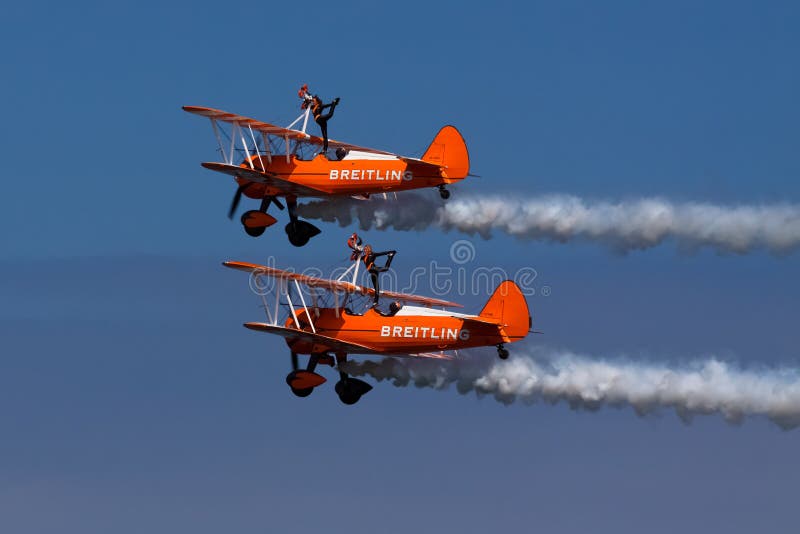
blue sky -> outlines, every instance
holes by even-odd
[[[454,123],[468,141],[475,178],[454,188],[454,195],[497,191],[520,195],[560,192],[588,198],[623,199],[650,195],[725,203],[799,202],[799,8],[792,2],[625,2],[360,4],[80,3],[21,3],[5,7],[2,42],[4,121],[0,240],[0,528],[13,532],[270,531],[435,531],[540,530],[567,533],[595,529],[624,532],[792,531],[800,437],[757,418],[735,427],[709,416],[684,425],[673,413],[641,419],[629,409],[575,412],[563,405],[503,406],[491,400],[380,384],[355,407],[341,407],[330,386],[303,400],[292,397],[282,382],[289,365],[283,342],[242,329],[241,322],[260,318],[243,276],[220,268],[222,259],[264,260],[302,267],[344,261],[347,229],[324,224],[322,236],[303,249],[290,248],[278,226],[254,240],[225,218],[233,188],[230,181],[198,166],[214,156],[214,139],[206,122],[180,111],[183,104],[206,105],[285,124],[298,114],[296,90],[303,82],[326,98],[343,98],[330,127],[333,138],[419,155],[441,124]],[[797,366],[798,255],[684,253],[671,243],[622,256],[590,243],[548,244],[499,237],[475,241],[476,265],[533,266],[553,294],[529,299],[541,336],[531,341],[597,355],[676,361],[716,354],[748,366]],[[447,263],[449,246],[462,235],[430,230],[424,233],[372,232],[369,241],[400,250],[394,266],[406,270],[435,258]],[[474,310],[483,298],[464,298]]]

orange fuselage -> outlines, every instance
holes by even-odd
[[[311,312],[316,333],[342,341],[370,347],[376,354],[405,354],[423,352],[461,349],[517,341],[523,336],[510,338],[502,333],[497,325],[458,317],[415,315],[403,315],[385,316],[370,308],[362,315],[355,315],[342,311],[337,315],[336,310],[331,308],[319,309],[319,317]],[[303,354],[328,351],[325,346],[302,341],[286,341],[292,351]],[[306,312],[301,310],[297,316],[302,330],[312,332],[306,316]],[[296,328],[294,318],[290,316],[285,323],[285,327]]]
[[[254,156],[249,159],[255,170],[265,172],[285,181],[309,187],[321,191],[320,195],[342,195],[347,196],[426,188],[455,182],[464,178],[448,178],[444,172],[433,165],[410,162],[398,159],[359,159],[329,160],[321,154],[310,160],[303,160],[291,155],[287,163],[286,156],[274,155],[270,163],[265,156]],[[271,195],[280,196],[284,194],[280,190],[256,183],[252,183],[244,192],[248,197],[257,199]],[[250,169],[250,165],[246,160],[240,167]],[[240,186],[251,182],[238,178]]]

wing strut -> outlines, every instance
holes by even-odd
[[[250,134],[251,139],[253,143],[255,155],[260,157],[258,157],[262,172],[267,172],[265,167],[262,159],[259,152],[257,143],[255,138],[254,133],[250,125],[248,125],[248,129]],[[252,168],[252,163],[251,166]]]
[[[233,122],[231,128],[231,144],[230,149],[229,158],[227,162],[229,165],[233,165],[233,158],[235,146],[236,134],[239,127],[238,122]]]
[[[291,312],[295,322],[295,327],[299,330],[299,321],[292,301],[290,297],[290,293],[287,281],[282,281],[281,285],[286,291],[287,302],[288,302]]]
[[[246,154],[246,161],[248,162],[249,166],[252,170],[255,170],[250,155],[249,148],[246,142],[244,135],[243,128],[239,127],[239,133],[242,144]]]
[[[313,333],[317,333],[315,327],[311,318],[311,315],[306,304],[298,282],[295,278],[294,282],[299,296],[307,317]],[[296,323],[298,328],[299,330],[299,324]]]
[[[223,147],[221,138],[217,124],[216,119],[210,117],[210,119],[215,136],[217,140],[221,155],[224,160],[228,161],[227,156]]]
[[[266,156],[267,156],[268,163],[271,164],[272,163],[272,159],[270,146],[268,138],[268,136],[265,132],[261,132],[263,142]]]
[[[276,324],[276,323],[273,319],[266,299],[266,295],[263,293],[261,293],[262,303],[263,301],[263,307],[267,316],[268,320],[270,324]]]

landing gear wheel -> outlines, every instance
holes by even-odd
[[[449,199],[451,194],[449,190],[445,189],[444,187],[440,187],[439,190],[440,197],[444,200],[445,200]]]
[[[341,402],[346,405],[352,405],[358,402],[363,395],[372,389],[372,386],[361,380],[353,378],[340,379],[335,386],[335,390]]]
[[[504,360],[508,359],[509,355],[510,354],[508,350],[501,346],[497,348],[498,352],[498,355],[500,359]]]
[[[346,390],[338,394],[340,400],[343,404],[348,405],[353,405],[360,400],[361,396],[354,392],[349,390]]]
[[[309,240],[321,232],[316,226],[306,221],[299,220],[289,221],[285,228],[287,236],[291,244],[297,247],[301,247],[308,243]]]
[[[250,210],[242,214],[240,221],[243,226],[246,233],[251,236],[257,237],[263,234],[267,227],[271,226],[276,222],[275,218],[263,211],[257,210]]]
[[[307,236],[300,235],[299,233],[292,231],[291,233],[287,228],[287,234],[289,242],[296,247],[301,247],[307,244],[310,238]]]
[[[293,394],[298,397],[306,397],[310,395],[313,391],[314,388],[306,388],[300,389],[294,388],[290,388]]]
[[[250,236],[254,237],[258,237],[262,235],[265,231],[267,229],[264,227],[253,227],[243,226],[246,233]]]

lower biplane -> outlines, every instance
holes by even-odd
[[[229,210],[229,218],[233,218],[242,196],[261,201],[258,209],[246,211],[240,219],[246,233],[254,237],[262,235],[267,228],[278,221],[266,212],[272,203],[283,211],[284,205],[280,199],[285,199],[290,220],[285,229],[290,242],[296,246],[302,246],[321,231],[311,223],[299,219],[296,212],[298,197],[350,197],[366,200],[370,195],[431,187],[437,188],[443,200],[449,198],[450,193],[446,186],[465,178],[469,172],[469,157],[464,139],[454,126],[444,126],[420,158],[408,157],[330,139],[328,152],[322,152],[323,139],[305,132],[311,108],[307,108],[287,129],[246,117],[207,107],[183,106],[184,111],[209,118],[223,162],[202,162],[204,168],[233,176],[238,185]],[[302,129],[292,129],[302,120]]]
[[[364,381],[348,376],[342,365],[351,354],[420,358],[453,359],[457,356],[447,353],[471,347],[495,346],[500,358],[505,359],[510,355],[504,344],[521,340],[530,332],[531,320],[526,300],[517,284],[509,280],[501,282],[477,316],[447,310],[461,305],[436,298],[380,290],[382,302],[392,301],[387,311],[374,304],[375,290],[358,284],[360,258],[356,258],[353,264],[337,279],[325,279],[245,262],[226,261],[223,266],[251,273],[251,286],[261,297],[268,322],[247,322],[245,328],[284,337],[290,350],[292,369],[285,380],[293,393],[301,398],[307,396],[327,380],[315,371],[320,364],[338,367],[339,377],[335,390],[343,404],[354,404],[373,387]],[[298,363],[300,354],[309,356],[307,365],[303,370]]]

